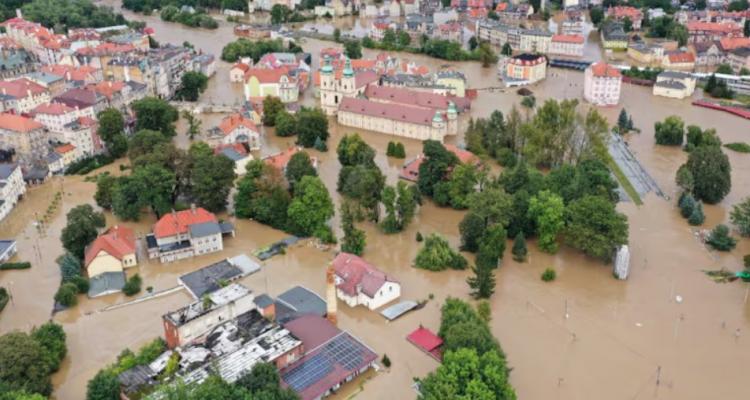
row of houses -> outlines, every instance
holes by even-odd
[[[584,35],[578,34],[554,34],[546,30],[538,29],[525,29],[490,20],[477,21],[476,30],[478,39],[487,41],[497,48],[502,48],[507,42],[513,51],[524,53],[536,53],[572,57],[579,57],[583,56],[585,41]]]
[[[304,92],[309,85],[311,72],[309,64],[310,58],[309,54],[279,53],[270,53],[263,56],[257,63],[253,63],[252,59],[244,58],[233,65],[229,72],[231,82],[243,84],[244,93],[246,101],[251,101],[264,98],[268,96],[278,97],[283,103],[296,103],[299,99],[300,93]]]

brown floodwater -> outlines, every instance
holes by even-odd
[[[531,243],[529,262],[520,265],[507,256],[498,272],[496,292],[492,298],[492,330],[502,343],[513,370],[511,380],[521,399],[746,399],[746,371],[750,361],[750,307],[747,303],[747,283],[715,284],[700,271],[725,267],[739,271],[743,254],[750,253],[750,241],[743,239],[732,253],[707,252],[672,203],[650,194],[641,208],[626,202],[617,207],[630,218],[631,275],[628,281],[613,280],[611,268],[563,246],[557,255],[542,254]],[[437,363],[404,340],[406,335],[420,324],[438,329],[440,304],[449,295],[468,299],[467,271],[426,272],[410,267],[420,245],[414,239],[416,233],[442,233],[455,247],[459,244],[458,224],[464,213],[426,203],[405,232],[385,236],[371,223],[360,224],[368,236],[364,257],[402,282],[403,299],[424,299],[435,295],[425,308],[389,323],[376,313],[339,304],[339,324],[382,354],[386,352],[394,363],[388,372],[371,373],[348,385],[336,398],[382,399],[386,394],[399,399],[415,398],[411,378],[425,375],[437,367]],[[0,225],[0,237],[18,239],[19,258],[34,263],[30,271],[0,271],[0,284],[10,288],[14,299],[0,315],[0,334],[16,329],[27,330],[48,320],[60,276],[54,260],[63,251],[58,237],[65,223],[64,213],[78,204],[93,203],[94,184],[77,176],[58,178],[30,190],[24,200]],[[126,347],[135,348],[162,334],[160,315],[191,301],[186,292],[178,293],[106,312],[102,308],[127,300],[122,294],[96,299],[81,298],[78,306],[53,316],[66,329],[69,350],[60,372],[53,376],[56,399],[84,399],[86,382]],[[716,129],[724,142],[748,141],[750,122],[730,115],[691,106],[688,100],[680,101],[653,97],[647,88],[625,85],[621,102],[642,132],[628,137],[629,146],[668,195],[675,196],[674,173],[687,156],[680,150],[653,145],[653,123],[675,113],[688,123]],[[276,295],[296,284],[324,294],[324,268],[334,255],[304,243],[266,262],[260,272],[241,280],[254,291]],[[235,220],[238,236],[225,242],[225,252],[163,265],[140,258],[140,264],[127,273],[141,273],[145,286],[160,290],[176,286],[178,275],[238,253],[245,253],[284,237],[284,233],[251,221]],[[157,17],[135,16],[156,28],[156,38],[162,42],[189,42],[218,56],[223,45],[234,37],[225,23],[216,31],[198,30],[161,22]],[[750,156],[726,150],[732,164],[733,191],[720,204],[706,207],[706,228],[728,220],[728,207],[750,194]],[[583,74],[552,69],[549,78],[531,88],[539,99],[581,98]],[[483,70],[477,63],[452,63],[409,54],[403,56],[436,69],[445,65],[457,67],[467,75],[470,87],[499,86],[493,68]],[[497,109],[507,113],[519,99],[513,92],[481,91],[471,110],[471,117],[483,117]],[[236,105],[243,92],[227,82],[228,65],[222,62],[202,100]],[[384,151],[389,137],[376,133],[358,132],[379,152],[375,160],[393,185],[403,161],[385,158]],[[321,160],[319,172],[336,203],[340,202],[335,187],[339,166],[334,152],[309,151]],[[59,189],[64,192],[62,205],[41,233],[34,225],[35,213],[43,214]],[[267,129],[263,148],[255,156],[271,154],[290,145],[294,139],[276,137]],[[332,120],[329,148],[334,149],[343,135],[357,130],[339,126]],[[141,236],[149,231],[155,217],[145,216],[139,223],[125,223]],[[306,39],[302,47],[314,54],[333,43]],[[558,280],[544,284],[538,277],[550,265],[557,269]],[[420,152],[420,142],[403,139],[409,159]],[[177,142],[182,148],[188,145],[183,121],[179,122]],[[222,115],[202,115],[204,130],[216,124]],[[613,124],[621,107],[600,110]],[[315,104],[310,91],[305,96],[305,104]],[[105,169],[118,175],[117,164]],[[111,214],[107,214],[108,224],[118,223]],[[461,143],[461,136],[450,141]]]

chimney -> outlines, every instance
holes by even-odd
[[[196,207],[195,203],[191,203],[191,212],[194,216],[196,213]]]
[[[331,263],[326,270],[326,292],[327,314],[327,318],[329,322],[335,326],[337,323],[337,317],[336,313],[337,309],[337,301],[335,283],[335,278],[334,269]]]

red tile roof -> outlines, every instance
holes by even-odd
[[[360,98],[344,97],[339,106],[339,111],[343,111],[375,117],[414,124],[431,126],[433,118],[436,112],[432,109],[420,107],[409,106],[402,104],[391,104],[378,102]]]
[[[428,329],[421,326],[409,334],[406,339],[408,341],[438,360],[441,360],[441,347],[443,343],[443,340]]]
[[[88,79],[96,73],[98,69],[94,67],[86,65],[75,67],[76,66],[56,64],[57,65],[47,65],[42,67],[42,71],[62,77],[69,81],[84,81]]]
[[[391,103],[395,103],[423,107],[435,110],[446,110],[450,102],[454,102],[461,111],[468,101],[439,94],[397,87],[370,85],[365,89],[365,96],[370,99]]]
[[[343,282],[336,286],[349,296],[357,296],[359,290],[370,298],[374,297],[383,285],[387,282],[395,282],[395,281],[372,265],[356,255],[342,252],[337,255],[332,262],[333,268],[336,274]]]
[[[243,71],[243,72],[247,72],[250,68],[250,66],[246,64],[240,62],[233,64],[233,65],[231,69],[239,69]]]
[[[739,38],[722,38],[720,41],[721,48],[727,51],[733,50],[739,48],[750,47],[750,38],[745,37]]]
[[[0,129],[4,129],[21,133],[27,133],[37,129],[42,129],[44,125],[30,118],[14,114],[6,113],[0,113]]]
[[[9,81],[0,81],[0,93],[9,95],[18,98],[27,98],[30,92],[32,96],[37,95],[41,95],[47,91],[45,87],[25,78],[21,78]]]
[[[163,238],[185,233],[188,231],[190,225],[211,222],[218,222],[216,216],[203,208],[199,207],[198,208],[169,213],[165,214],[154,226],[153,231],[156,238]]]
[[[300,151],[300,147],[289,147],[289,148],[279,153],[263,158],[263,161],[267,164],[276,168],[283,171],[293,155]]]
[[[602,62],[596,62],[589,67],[593,71],[593,76],[598,77],[619,78],[621,77],[621,73],[617,68],[613,67],[606,63]]]
[[[240,126],[243,126],[249,129],[249,130],[257,132],[258,130],[256,126],[252,120],[243,116],[243,115],[239,113],[235,113],[228,116],[224,118],[221,122],[218,127],[225,135],[229,135],[236,129]]]
[[[695,55],[691,52],[677,52],[668,54],[668,59],[671,64],[684,63],[695,63]]]
[[[642,12],[638,9],[634,7],[626,6],[616,6],[608,8],[608,15],[612,16],[616,18],[622,18],[629,17],[634,20],[637,19],[642,19]]]
[[[326,319],[314,314],[307,314],[293,320],[283,325],[285,329],[289,330],[293,335],[303,342],[304,349],[311,351],[341,333],[340,329],[333,325]]]
[[[559,35],[553,35],[551,40],[553,41],[551,42],[557,42],[572,43],[583,44],[585,40],[583,36],[581,35],[563,35],[557,34]]]
[[[249,68],[245,73],[245,81],[249,80],[251,77],[255,77],[260,83],[279,83],[284,76],[288,76],[288,70],[284,67],[270,69],[268,68]]]
[[[94,84],[88,85],[88,88],[106,97],[111,100],[114,94],[121,92],[125,86],[125,82],[119,81],[105,81]]]
[[[136,249],[134,230],[116,225],[108,230],[103,234],[95,239],[87,248],[85,254],[84,266],[87,268],[100,252],[104,251],[110,255],[121,261],[125,257],[130,254],[134,254]]]
[[[63,115],[76,110],[62,103],[46,103],[38,106],[31,111],[32,115],[42,114],[57,115]]]
[[[424,154],[419,154],[416,158],[406,163],[402,168],[399,177],[406,180],[416,182],[418,179],[420,166],[424,160]],[[455,154],[461,163],[466,164],[472,163],[476,166],[479,162],[479,158],[471,152],[467,150],[461,149],[452,144],[445,144],[444,147],[449,151]]]
[[[722,33],[742,32],[742,27],[734,23],[728,22],[724,23],[695,21],[690,21],[686,24],[688,31],[704,31]]]
[[[62,155],[70,152],[75,150],[76,148],[74,145],[70,144],[64,144],[59,146],[55,147],[55,152]]]

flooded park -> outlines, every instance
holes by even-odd
[[[641,131],[625,138],[630,149],[669,199],[649,194],[641,206],[624,201],[617,208],[628,216],[631,269],[628,281],[614,280],[611,267],[563,246],[556,255],[542,253],[531,243],[528,262],[519,265],[506,254],[497,273],[496,291],[491,300],[492,330],[502,345],[512,369],[511,379],[520,399],[745,399],[747,367],[750,363],[750,309],[747,283],[715,283],[701,271],[707,269],[740,270],[743,255],[750,253],[750,240],[742,239],[731,253],[709,252],[676,209],[675,171],[688,157],[681,149],[654,145],[654,123],[677,114],[687,123],[715,129],[724,143],[749,140],[750,121],[691,105],[690,99],[675,100],[652,96],[650,88],[624,84],[619,107],[599,109],[612,125],[623,106]],[[52,318],[63,326],[67,334],[68,355],[53,380],[56,399],[85,399],[86,382],[127,347],[135,349],[163,333],[160,316],[191,301],[190,295],[183,291],[105,312],[105,307],[126,301],[124,294],[81,300],[76,307],[51,316],[52,299],[61,278],[55,259],[64,252],[59,239],[67,211],[79,204],[94,203],[95,182],[83,176],[58,177],[29,190],[23,201],[0,225],[0,238],[16,238],[19,258],[33,263],[31,270],[0,272],[2,284],[10,289],[13,299],[0,316],[0,332],[27,330]],[[429,300],[424,308],[391,322],[362,307],[353,309],[339,303],[338,324],[393,361],[390,369],[361,377],[332,398],[382,399],[386,395],[398,399],[416,399],[412,378],[425,376],[439,364],[405,340],[407,334],[421,324],[436,331],[440,321],[440,307],[447,296],[470,299],[466,279],[470,271],[427,272],[411,267],[419,246],[414,236],[438,232],[457,247],[459,243],[458,225],[464,213],[425,202],[406,231],[388,236],[370,222],[359,224],[368,234],[364,258],[401,282],[403,299]],[[295,285],[302,285],[321,295],[325,293],[325,268],[334,256],[334,250],[322,251],[306,241],[263,263],[262,270],[239,281],[255,292],[276,295]],[[236,226],[236,237],[224,241],[224,251],[169,264],[151,261],[141,252],[138,266],[127,272],[141,274],[145,286],[160,291],[176,286],[178,276],[219,260],[255,250],[288,235],[283,232],[225,214]],[[477,63],[453,63],[411,54],[399,55],[436,70],[455,67],[466,75],[469,87],[479,89],[469,117],[487,117],[494,109],[506,113],[521,100],[513,91],[500,90],[495,68],[483,68]],[[180,44],[185,41],[218,57],[224,45],[235,39],[230,24],[223,22],[213,31],[189,28],[122,10],[127,19],[147,21],[159,42]],[[727,222],[729,208],[750,194],[750,155],[725,150],[732,164],[732,190],[720,204],[706,206],[704,228]],[[582,99],[583,73],[552,69],[545,80],[531,87],[539,104],[546,99]],[[200,101],[221,104],[241,104],[242,89],[228,80],[229,63],[217,61],[217,71]],[[376,162],[393,185],[404,162],[384,156],[389,136],[360,130],[359,134],[377,151]],[[307,150],[320,160],[319,173],[337,205],[336,181],[340,167],[335,152]],[[289,147],[295,139],[277,137],[265,127],[262,149],[253,156],[262,157]],[[121,224],[133,228],[139,238],[150,231],[156,217],[144,214],[139,222],[120,222],[107,212],[107,225]],[[305,38],[299,44],[313,56],[313,68],[317,67],[319,50],[338,44]],[[36,226],[37,213],[47,209],[59,191],[63,201],[46,226]],[[339,126],[331,119],[329,148],[334,150],[342,136],[358,130]],[[421,152],[421,142],[402,138],[409,160]],[[559,275],[553,283],[541,282],[539,273],[552,265]],[[185,121],[179,121],[177,143],[183,148],[189,146]],[[216,125],[223,114],[202,115],[204,130]],[[121,160],[89,175],[106,171],[119,175]],[[311,90],[306,91],[304,104],[316,104]],[[341,21],[342,30],[353,25],[351,18]],[[462,133],[448,142],[462,144]],[[364,57],[374,56],[374,51],[364,50]],[[338,218],[331,221],[338,234]]]

